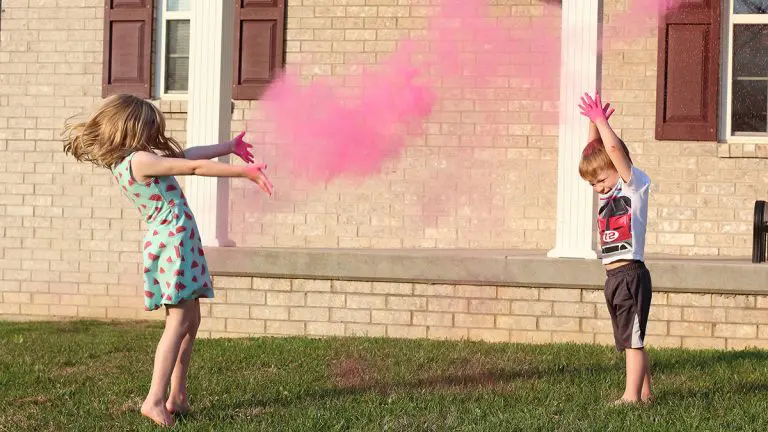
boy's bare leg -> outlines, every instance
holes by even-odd
[[[650,362],[648,352],[642,349],[645,359],[645,375],[643,380],[643,384],[641,394],[641,400],[644,402],[652,402],[653,396],[651,386]]]
[[[616,402],[621,403],[636,403],[641,401],[641,395],[644,385],[645,378],[647,374],[647,355],[643,349],[634,349],[630,348],[625,350],[626,362],[626,385],[624,394],[621,399]]]

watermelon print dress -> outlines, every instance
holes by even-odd
[[[114,176],[124,193],[138,209],[148,226],[148,230],[142,242],[144,293],[144,304],[147,311],[155,310],[166,304],[177,304],[183,300],[214,297],[211,278],[207,266],[197,226],[184,194],[173,176],[151,178],[146,182],[137,182],[133,176],[131,168],[132,153],[117,164],[112,170]]]

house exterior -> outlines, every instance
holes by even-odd
[[[561,33],[580,38],[562,37],[561,75],[544,93],[500,80],[497,88],[449,94],[399,158],[386,166],[381,175],[360,179],[340,179],[325,185],[305,185],[281,175],[270,130],[259,116],[259,97],[282,64],[308,80],[346,75],[391,53],[398,40],[423,34],[435,0],[240,0],[233,2],[178,0],[5,0],[0,21],[0,319],[160,319],[162,315],[142,312],[139,266],[142,223],[106,172],[78,163],[63,155],[60,135],[64,122],[114,93],[129,92],[154,101],[166,113],[171,134],[186,145],[203,145],[227,139],[247,125],[258,157],[270,161],[279,195],[269,205],[245,182],[187,178],[183,182],[201,227],[217,286],[217,299],[205,304],[204,336],[283,334],[472,338],[499,341],[575,341],[611,343],[611,325],[600,292],[603,274],[595,257],[594,195],[575,170],[587,129],[574,104],[582,90],[598,87],[618,109],[612,122],[636,161],[653,179],[646,246],[655,288],[649,340],[657,345],[732,348],[767,345],[768,329],[767,269],[750,263],[754,202],[768,196],[767,70],[762,49],[768,15],[759,2],[744,0],[695,0],[648,23],[647,33],[605,39],[599,51],[597,35],[623,35],[615,20],[627,8],[624,0],[563,0],[554,10],[537,0],[493,1],[493,15],[523,19],[553,12]],[[467,183],[440,183],[449,199],[434,215],[420,205],[442,167],[462,172]]]

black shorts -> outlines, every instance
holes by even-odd
[[[607,271],[607,278],[604,291],[607,305],[611,317],[617,351],[623,352],[626,348],[643,348],[652,296],[652,287],[650,273],[643,262],[635,261]]]

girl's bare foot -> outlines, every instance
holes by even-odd
[[[173,418],[164,405],[155,405],[148,403],[146,400],[142,405],[140,410],[141,414],[145,416],[152,420],[156,423],[162,426],[173,426],[174,422]]]
[[[177,398],[179,397],[169,397],[165,405],[167,411],[171,414],[185,415],[188,414],[190,409],[187,398],[185,397]]]
[[[641,396],[641,401],[646,404],[651,404],[654,402],[655,398],[653,394],[647,394],[649,395],[645,395]]]

